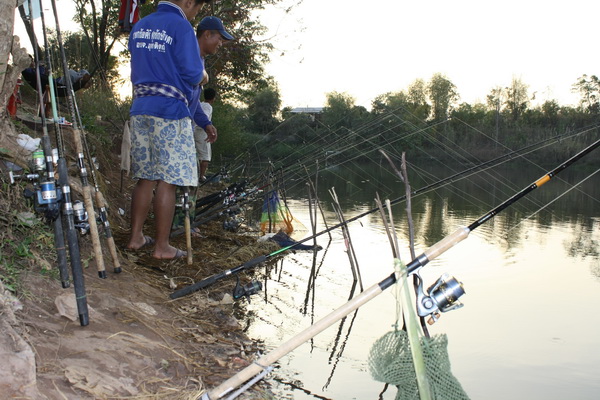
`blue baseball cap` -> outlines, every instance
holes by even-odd
[[[223,38],[227,40],[232,40],[235,38],[226,31],[221,20],[218,18],[213,16],[209,16],[202,19],[199,24],[197,30],[211,30],[218,31]]]

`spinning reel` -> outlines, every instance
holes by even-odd
[[[43,150],[37,150],[33,152],[31,169],[32,173],[17,175],[9,171],[10,184],[15,184],[17,180],[26,180],[32,182],[33,188],[28,188],[24,190],[24,196],[29,199],[32,199],[34,203],[34,209],[45,217],[48,222],[56,220],[60,213],[60,209],[59,202],[62,198],[62,193],[56,186],[55,181],[44,178],[46,167]]]
[[[423,289],[423,280],[417,272],[416,275],[418,279],[416,308],[418,315],[422,317],[431,316],[427,323],[431,324],[435,323],[440,317],[440,312],[446,312],[457,309],[464,305],[457,300],[465,293],[462,283],[445,273],[431,286],[427,290],[427,295]]]
[[[237,300],[244,296],[247,298],[248,302],[250,302],[250,296],[256,294],[262,290],[262,282],[255,280],[251,281],[246,284],[242,286],[240,283],[239,276],[236,276],[237,280],[236,285],[233,291],[233,299]]]
[[[87,212],[82,201],[78,200],[73,203],[73,212],[75,227],[79,229],[81,235],[86,235],[90,230],[89,217]]]

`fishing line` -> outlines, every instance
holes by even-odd
[[[316,235],[307,237],[298,241],[294,245],[287,246],[269,254],[260,256],[255,258],[235,267],[211,276],[179,290],[169,296],[174,299],[184,296],[211,285],[219,280],[246,269],[248,269],[260,264],[277,255],[311,239],[322,234],[338,228],[343,224],[339,223],[325,230],[320,231]],[[463,178],[458,178],[464,174],[474,173],[477,169],[485,167],[491,168],[488,164],[492,165],[505,158],[511,157],[516,152],[511,152],[488,162],[469,168],[461,173],[457,173],[421,188],[412,191],[411,195],[414,197],[420,194],[426,193],[439,187],[442,187]],[[378,210],[378,208],[374,208],[347,219],[346,223],[352,222]],[[394,205],[406,199],[406,196],[402,196],[390,201]]]
[[[264,369],[312,338],[339,320],[368,302],[396,283],[399,277],[395,270],[391,275],[362,292],[357,297],[346,303],[269,353],[263,356],[215,388],[201,392],[197,398],[204,400],[214,400],[223,397],[253,377],[261,373]],[[439,241],[406,265],[406,275],[417,274],[419,270],[431,261],[468,237],[469,233],[532,191],[546,183],[559,173],[595,149],[600,145],[600,139],[506,200],[472,223],[467,227],[460,228],[452,234]],[[439,308],[440,304],[430,296],[426,296],[416,303],[419,316],[431,315],[435,312],[444,310]],[[453,304],[457,299],[446,299],[449,305]]]
[[[508,237],[508,233],[517,227],[524,222],[528,220],[539,213],[550,205],[552,204],[575,189],[578,189],[579,186],[589,179],[593,177],[596,173],[600,172],[600,169],[598,169],[577,183],[573,185],[568,189],[558,196],[551,200],[551,201],[544,205],[534,212],[526,217],[523,218],[517,223],[513,226],[507,229],[507,235],[504,237]],[[583,194],[587,195],[587,193],[579,191]]]
[[[368,155],[377,151],[382,147],[375,143],[373,148],[359,155],[354,156],[336,164],[336,166],[341,166],[347,163],[355,160],[360,157],[365,157],[371,160],[373,159]],[[443,123],[442,121],[431,126],[426,127],[410,132],[405,133],[404,135],[400,135],[391,142],[391,144],[395,143],[401,140],[405,140],[439,124]],[[386,190],[393,192],[393,190],[369,173],[364,171],[357,173],[357,175],[364,180],[372,180],[385,187]],[[370,137],[364,139],[362,143],[350,145],[347,149],[354,149],[360,145],[364,145],[365,142],[369,142],[374,139]],[[343,177],[336,172],[329,170],[330,173],[343,179]],[[358,189],[363,189],[352,182],[349,183]],[[380,136],[388,131],[384,131],[376,134],[375,136]]]
[[[589,132],[596,129],[600,128],[600,124],[596,124],[587,127],[580,131],[580,134]],[[510,149],[507,146],[491,137],[489,137],[493,142],[501,146],[506,149]],[[537,167],[541,170],[545,168],[526,158],[524,160]],[[479,131],[477,128],[473,127],[467,123],[457,118],[454,118],[458,121],[464,124],[470,128]],[[599,202],[600,200],[589,196],[587,193],[583,192],[582,193],[589,197],[594,201]],[[563,181],[563,179],[559,177],[559,180]],[[486,135],[482,131],[481,134]]]

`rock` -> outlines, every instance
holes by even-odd
[[[21,398],[44,399],[45,397],[40,394],[37,387],[35,354],[32,349],[16,330],[16,319],[13,312],[14,301],[7,296],[2,296],[0,303],[0,333],[0,358],[2,361],[0,364],[0,398]],[[4,286],[0,283],[0,292],[5,293]]]

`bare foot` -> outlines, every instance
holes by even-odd
[[[174,259],[182,258],[187,256],[187,252],[170,246],[170,247],[169,251],[165,252],[160,252],[157,250],[154,251],[153,257],[157,259],[167,260]]]
[[[149,236],[144,235],[143,237],[142,235],[142,240],[135,240],[137,241],[130,240],[130,241],[126,248],[130,250],[140,250],[146,247],[148,247],[154,244],[155,243],[154,239]]]

